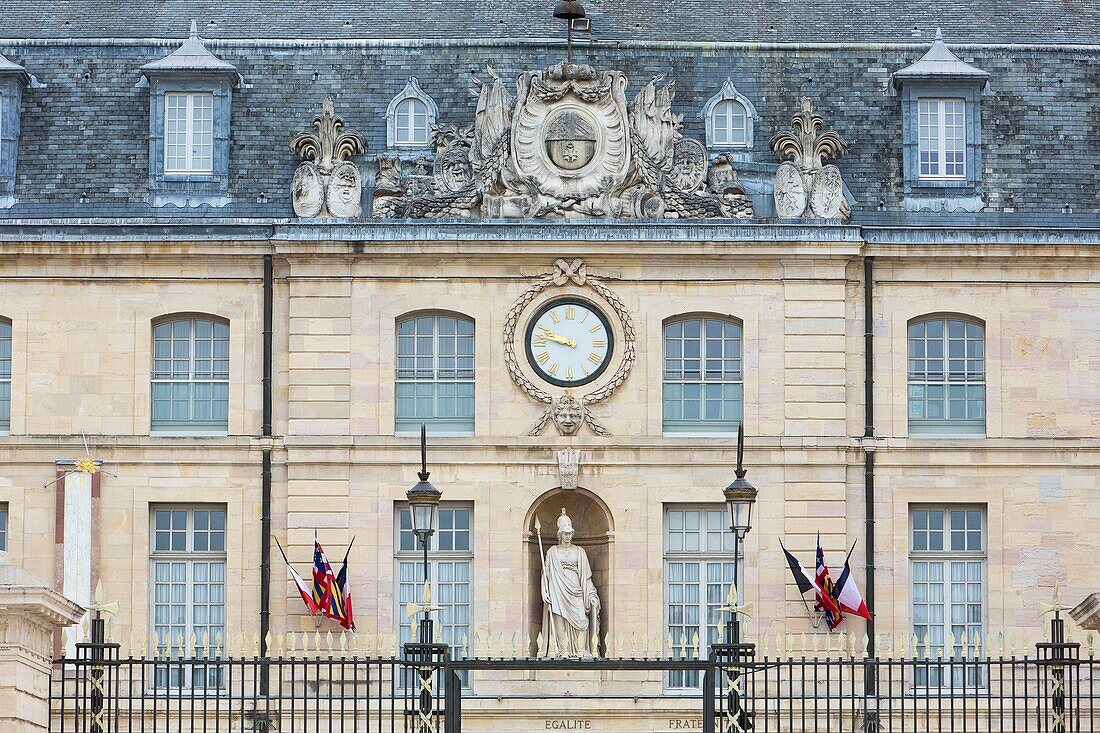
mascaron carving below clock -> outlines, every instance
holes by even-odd
[[[631,317],[620,299],[599,278],[589,275],[583,261],[558,259],[553,272],[538,278],[516,301],[508,312],[503,335],[505,363],[513,380],[526,395],[547,406],[527,434],[540,435],[551,418],[561,435],[573,435],[581,426],[576,420],[558,420],[555,416],[567,402],[579,415],[580,421],[598,435],[609,436],[610,432],[597,420],[590,407],[608,397],[624,382],[636,359],[635,333]],[[591,297],[572,294],[546,297],[547,290],[569,285],[592,290]],[[528,368],[522,368],[515,346],[516,337],[522,339]],[[593,389],[577,398],[571,391],[591,384]],[[622,335],[621,343],[616,342],[616,328]],[[545,300],[536,304],[541,295]]]

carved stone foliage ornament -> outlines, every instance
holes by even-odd
[[[821,132],[823,118],[814,112],[811,101],[804,97],[801,101],[801,111],[792,117],[792,131],[778,133],[770,142],[772,150],[779,155],[781,161],[775,177],[774,200],[778,216],[785,219],[798,218],[848,219],[851,210],[844,196],[844,186],[839,168],[835,164],[823,165],[823,158],[840,158],[848,146],[836,131]]]
[[[539,436],[551,421],[561,435],[574,436],[584,424],[597,435],[607,436],[611,434],[593,414],[591,407],[609,397],[627,378],[636,360],[635,332],[631,316],[620,299],[600,279],[589,274],[583,260],[555,261],[553,272],[540,277],[517,299],[508,312],[503,333],[504,357],[510,376],[520,389],[532,399],[545,405],[543,412],[526,434]],[[569,287],[569,293],[556,294],[554,288]],[[588,291],[583,298],[575,294],[578,288]],[[516,339],[522,342],[517,354]]]
[[[573,490],[578,487],[579,473],[580,451],[572,448],[555,451],[558,464],[559,478],[559,484],[563,490]]]
[[[299,133],[291,141],[291,149],[303,159],[293,175],[291,190],[293,207],[296,215],[302,218],[336,217],[341,218],[359,217],[361,209],[362,174],[356,165],[348,159],[365,151],[366,147],[361,135],[353,131],[342,131],[343,119],[334,115],[334,101],[327,97],[322,104],[322,114],[314,119],[315,132],[308,131]]]
[[[427,182],[397,159],[381,157],[373,208],[374,216],[388,218],[490,217],[495,218],[725,218],[753,216],[751,200],[738,184],[730,159],[709,163],[706,149],[700,142],[682,137],[682,115],[673,115],[674,84],[658,77],[646,84],[628,105],[626,76],[618,71],[601,72],[588,65],[565,63],[518,75],[515,96],[491,68],[487,80],[474,79],[478,99],[473,128],[434,128],[435,164]],[[725,166],[719,189],[711,186],[710,168],[717,164]]]

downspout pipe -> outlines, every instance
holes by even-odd
[[[864,336],[865,380],[865,439],[874,439],[874,393],[873,386],[874,364],[873,335],[874,314],[873,303],[873,256],[864,256],[864,314],[865,332]],[[865,552],[866,558],[865,575],[866,603],[873,613],[877,610],[875,603],[875,576],[874,449],[872,441],[868,440],[864,443],[865,523]],[[874,620],[867,622],[868,649],[867,658],[875,657],[875,645]],[[876,685],[875,675],[865,675],[865,685],[867,693],[874,694]]]
[[[260,606],[260,655],[265,658],[268,652],[267,641],[270,629],[271,544],[272,500],[272,453],[269,445],[262,449],[261,490]],[[263,312],[262,341],[263,345],[262,412],[263,416],[262,433],[263,438],[272,438],[272,363],[273,359],[272,340],[273,316],[273,256],[268,254],[263,257]],[[266,688],[267,674],[261,676],[261,682]]]

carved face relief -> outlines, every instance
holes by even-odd
[[[457,192],[467,188],[473,177],[472,168],[469,158],[469,149],[461,145],[450,147],[438,154],[434,164],[434,175],[442,189],[452,192]]]
[[[579,170],[589,164],[595,155],[597,139],[594,122],[585,115],[575,110],[568,109],[559,112],[549,120],[544,135],[544,140],[546,152],[552,163],[562,170],[571,171]]]
[[[342,162],[333,169],[327,192],[327,202],[331,214],[336,217],[354,217],[359,215],[360,211],[361,187],[361,177],[356,167],[348,162]]]
[[[674,186],[685,191],[694,191],[702,184],[706,171],[706,150],[702,144],[692,139],[684,138],[677,142],[674,149],[673,166],[669,177]]]
[[[583,408],[577,399],[570,394],[566,394],[553,400],[552,418],[561,435],[571,436],[577,433],[583,418]]]

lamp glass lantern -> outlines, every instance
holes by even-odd
[[[752,513],[758,491],[741,475],[723,491],[731,522],[730,528],[742,541],[752,527]]]
[[[434,532],[441,492],[428,482],[426,477],[422,477],[419,483],[407,492],[407,499],[409,503],[412,517],[413,531],[424,543]]]

